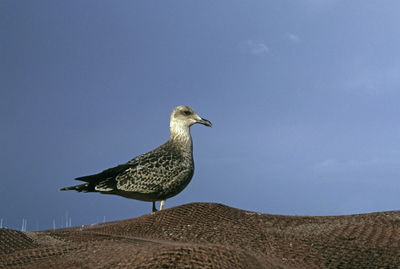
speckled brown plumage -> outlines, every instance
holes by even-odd
[[[154,150],[137,157],[124,164],[105,170],[98,174],[76,178],[78,180],[85,181],[86,183],[61,189],[62,190],[75,190],[81,192],[99,192],[105,194],[113,194],[134,199],[153,202],[153,212],[154,210],[154,201],[163,201],[178,194],[189,184],[194,172],[194,165],[192,147],[192,139],[190,133],[190,126],[196,123],[200,123],[211,127],[211,123],[207,120],[200,118],[192,108],[185,106],[179,106],[173,110],[170,120],[170,126],[171,136],[167,142]],[[164,202],[162,202],[161,209]]]

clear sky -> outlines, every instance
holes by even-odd
[[[266,213],[302,215],[333,215],[400,209],[400,203],[400,15],[400,1],[339,0],[259,1],[121,1],[56,1],[0,0],[0,170],[0,225],[20,230],[23,220],[27,219],[27,231],[65,226],[67,218],[73,226],[140,216],[151,211],[151,203],[132,200],[115,196],[57,191],[62,187],[79,183],[72,178],[95,173],[127,161],[164,143],[169,135],[169,117],[173,107],[184,104],[191,106],[203,117],[213,122],[213,129],[198,124],[192,127],[196,171],[191,183],[181,194],[166,201],[166,208],[196,201],[216,202],[239,208]]]

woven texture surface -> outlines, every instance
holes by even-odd
[[[205,203],[192,203],[131,219],[87,227],[25,233],[6,229],[0,229],[0,268],[192,268],[400,268],[400,211],[396,211],[344,216],[318,217],[287,216],[263,214],[236,209],[221,204]]]

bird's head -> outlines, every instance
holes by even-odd
[[[170,124],[171,136],[190,137],[189,131],[189,127],[194,124],[199,123],[210,127],[212,126],[211,122],[198,116],[196,112],[191,108],[187,106],[177,106],[172,112],[170,119]]]
[[[172,112],[170,120],[171,121],[171,125],[178,125],[182,127],[187,126],[185,127],[189,127],[194,124],[199,123],[209,127],[213,126],[211,122],[198,116],[196,112],[191,108],[183,105],[184,106],[179,106],[175,108]]]

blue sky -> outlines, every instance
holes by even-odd
[[[21,229],[22,219],[27,219],[27,230],[62,227],[70,217],[72,226],[139,216],[150,212],[152,204],[113,196],[57,191],[62,187],[78,183],[72,178],[94,173],[124,162],[165,142],[169,135],[169,114],[175,106],[184,104],[193,107],[199,115],[213,122],[213,128],[192,126],[196,170],[192,182],[181,194],[167,201],[166,208],[196,201],[217,202],[238,208],[267,213],[301,215],[335,215],[399,209],[400,145],[399,106],[400,94],[400,16],[400,2],[359,0],[252,1],[24,1],[1,0],[0,5],[0,118],[1,125],[0,154],[1,183],[0,192],[0,222],[3,227]]]

